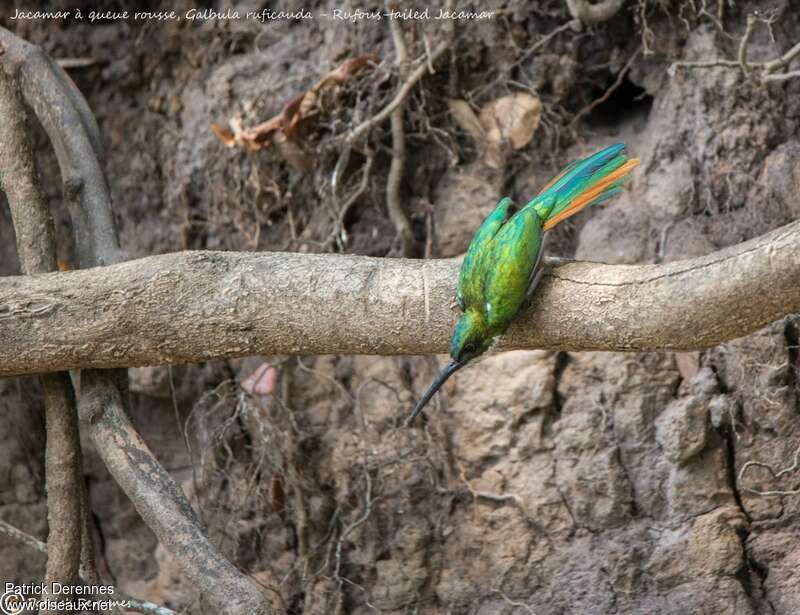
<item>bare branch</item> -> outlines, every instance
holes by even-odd
[[[268,607],[264,596],[256,586],[245,578],[211,545],[187,499],[171,477],[157,461],[127,417],[124,398],[116,387],[108,387],[108,372],[86,369],[81,376],[81,419],[90,426],[92,438],[99,453],[112,476],[125,492],[132,495],[131,499],[138,512],[168,550],[175,555],[187,575],[208,597],[218,612],[245,615],[273,613],[277,606]]]
[[[53,144],[57,156],[65,191],[65,196],[76,230],[76,243],[82,265],[109,264],[122,260],[110,203],[108,186],[99,161],[103,157],[97,124],[84,98],[66,73],[38,47],[26,42],[0,26],[0,44],[6,49],[2,60],[8,70],[19,76],[24,98],[34,110]]]
[[[102,58],[88,57],[79,57],[77,58],[58,58],[56,61],[60,67],[66,70],[86,68],[100,64],[105,64],[106,62]]]
[[[332,230],[330,237],[331,241],[335,241],[343,249],[349,240],[345,224],[347,216],[351,208],[355,203],[367,189],[369,184],[371,169],[375,158],[373,153],[368,148],[365,153],[366,155],[366,161],[362,170],[362,176],[358,186],[347,198],[344,203],[338,206],[337,221],[336,225]],[[336,193],[337,189],[337,179],[339,174],[336,169],[332,176],[331,186],[333,199],[334,203],[338,203],[339,199]],[[345,159],[340,157],[340,161]]]
[[[800,42],[798,42],[789,50],[780,57],[770,62],[766,62],[764,66],[767,72],[773,72],[779,68],[782,68],[788,65],[796,56],[800,55]]]
[[[698,61],[678,61],[671,64],[669,70],[671,74],[675,73],[676,69],[681,68],[691,69],[692,68],[706,68],[725,67],[729,68],[736,67],[740,67],[739,61],[728,60],[724,59],[716,59],[718,60]]]
[[[77,582],[81,556],[81,512],[82,462],[76,405],[71,380],[66,372],[41,375],[46,414],[46,442],[45,461],[48,513],[48,540],[51,546],[48,552],[45,580],[46,587],[53,588],[52,583],[73,584]],[[55,598],[58,594],[50,594]]]
[[[387,208],[390,218],[401,239],[403,256],[409,257],[413,255],[414,249],[413,231],[410,220],[403,209],[400,196],[400,187],[405,167],[406,157],[406,147],[404,123],[404,105],[400,104],[390,115],[392,139],[392,156],[388,173],[386,190]],[[407,69],[408,55],[400,20],[390,19],[389,24],[396,52],[396,62],[399,74],[405,76]],[[394,6],[387,2],[387,10],[392,10]]]
[[[800,77],[800,70],[796,71],[792,71],[785,73],[773,74],[767,75],[763,77],[763,81],[768,82],[778,82],[785,81],[789,80],[793,78]]]
[[[346,139],[346,144],[351,144],[369,131],[389,118],[395,110],[399,109],[409,95],[417,83],[452,46],[454,42],[454,23],[452,19],[447,25],[447,36],[436,48],[432,53],[426,48],[425,59],[410,73],[401,86],[392,101],[373,117],[361,123],[349,133]],[[396,34],[397,30],[392,29],[395,44],[402,44],[402,49],[398,49],[398,58],[402,64],[407,56],[404,42],[398,41]],[[449,12],[453,11],[455,4],[455,0],[446,0],[444,9]]]
[[[754,15],[748,15],[746,23],[746,29],[744,34],[741,39],[738,51],[738,60],[741,70],[745,77],[749,77],[749,71],[747,63],[747,49],[752,31],[756,22]]]
[[[435,63],[450,47],[450,41],[446,40],[439,44],[434,51],[430,54],[428,62],[422,62],[409,76],[400,88],[392,101],[378,113],[353,129],[347,137],[347,142],[352,143],[374,127],[380,124],[388,118],[394,111],[400,107],[411,92],[416,84],[427,73],[429,64]]]
[[[424,61],[419,61],[416,69],[407,76],[408,53],[400,20],[390,19],[390,28],[396,52],[396,61],[400,75],[405,78],[393,100],[376,115],[360,124],[347,135],[344,147],[348,147],[374,127],[389,118],[391,122],[392,144],[392,156],[386,186],[387,206],[389,216],[402,242],[402,252],[404,256],[411,256],[414,251],[413,229],[410,221],[404,210],[399,196],[400,186],[405,168],[406,152],[403,105],[416,84],[428,71],[432,72],[434,63],[449,49],[452,43],[452,36],[448,37],[431,53],[427,46]],[[453,10],[453,0],[447,0],[445,10]],[[387,10],[392,10],[395,6],[387,0],[385,3]]]
[[[760,21],[771,22],[752,14],[747,17],[745,32],[740,41],[736,61],[723,59],[704,61],[678,61],[671,64],[668,71],[672,77],[678,68],[689,69],[701,69],[721,67],[731,68],[738,67],[746,78],[753,78],[760,83],[777,82],[785,81],[800,75],[800,70],[777,74],[774,72],[781,68],[785,68],[800,52],[800,43],[796,44],[780,57],[770,61],[752,62],[747,61],[747,52],[753,29],[756,23]]]
[[[65,586],[77,582],[81,553],[81,511],[82,465],[77,413],[73,388],[67,373],[55,373],[41,376],[46,416],[46,444],[45,461],[50,549],[48,555],[44,582],[46,588],[53,589],[55,581]],[[32,148],[26,125],[26,114],[17,86],[0,65],[0,175],[3,179],[17,238],[18,253],[22,271],[29,274],[55,271],[56,264],[53,222],[36,175]],[[56,601],[61,593],[49,593]]]
[[[103,595],[102,598],[111,598],[116,601],[128,603],[126,610],[153,615],[176,615],[176,612],[166,607],[161,606],[145,600],[141,600],[131,597],[117,589],[113,588],[111,595]],[[21,543],[33,549],[42,553],[48,553],[48,548],[47,544],[9,524],[4,521],[0,520],[0,533],[4,534]],[[88,575],[81,569],[80,574],[81,580],[88,585],[96,584],[96,582],[91,580]]]
[[[125,412],[127,381],[125,373],[89,371],[82,374],[83,395],[80,401],[81,413],[89,418],[90,433],[96,447],[114,476],[158,538],[171,552],[187,574],[220,612],[245,615],[272,613],[275,605],[211,545],[178,486],[152,455],[130,423]],[[44,127],[56,151],[82,265],[88,267],[118,262],[123,259],[114,222],[107,183],[100,164],[100,141],[96,123],[86,102],[64,71],[39,49],[0,27],[0,58],[4,66],[20,76],[24,96]],[[80,540],[80,523],[75,523],[77,535]],[[76,554],[80,558],[80,542]],[[41,369],[36,371],[61,371]]]
[[[25,110],[16,83],[9,79],[0,65],[0,176],[13,215],[19,260],[23,273],[40,273],[53,271],[57,268],[54,244],[54,224],[47,205],[46,198],[36,176],[34,158],[26,124]]]
[[[507,596],[504,592],[497,588],[492,588],[491,592],[492,591],[500,595],[501,598],[509,605],[513,607],[517,607],[522,608],[531,615],[535,615],[535,611],[528,605],[524,603],[519,601],[513,600]]]
[[[455,260],[416,260],[282,253],[185,252],[144,258],[106,268],[37,276],[0,278],[0,376],[74,368],[148,365],[204,361],[214,357],[287,354],[414,354],[446,352],[456,316],[448,307],[455,292],[459,263]],[[549,262],[534,302],[497,343],[499,349],[530,348],[573,350],[688,350],[706,348],[747,334],[800,309],[800,225],[800,220],[754,239],[699,258],[656,265],[611,265],[581,262]]]

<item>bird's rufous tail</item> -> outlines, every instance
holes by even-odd
[[[625,145],[620,143],[608,147],[584,159],[573,162],[563,169],[560,174],[548,183],[531,203],[536,210],[546,219],[542,229],[549,230],[562,221],[591,205],[605,201],[621,191],[620,185],[628,178],[630,171],[641,162],[637,159],[628,159],[625,153]]]

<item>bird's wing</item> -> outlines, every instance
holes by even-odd
[[[466,305],[480,299],[481,289],[478,276],[473,275],[491,241],[502,227],[514,214],[517,210],[516,206],[510,198],[504,197],[495,208],[484,220],[472,240],[462,263],[458,283],[456,299],[458,304],[462,311],[466,310]]]
[[[540,280],[544,270],[544,250],[547,239],[547,233],[542,233],[538,252],[534,266],[530,273],[528,285],[524,302],[522,307],[527,306]]]
[[[537,272],[542,265],[543,243],[543,222],[534,208],[524,208],[515,214],[497,233],[491,241],[490,250],[479,264],[483,280],[482,307],[485,312],[489,325],[492,329],[502,332],[521,307],[538,281]]]

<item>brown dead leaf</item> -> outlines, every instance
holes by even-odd
[[[448,100],[448,107],[451,114],[457,123],[474,139],[483,146],[486,138],[486,131],[482,123],[467,102],[463,100],[453,99]]]
[[[325,79],[335,80],[338,83],[342,83],[347,80],[350,76],[358,72],[370,64],[377,64],[378,60],[377,56],[373,54],[366,54],[345,61],[338,67],[329,73]]]
[[[283,124],[282,131],[284,136],[288,139],[292,139],[296,137],[298,129],[301,123],[309,118],[316,113],[316,105],[318,98],[317,92],[313,90],[308,90],[291,101],[285,108],[283,112]]]
[[[282,120],[281,116],[276,116],[248,130],[242,132],[242,139],[251,151],[256,151],[269,143],[270,139],[276,133],[280,131],[282,124]]]
[[[234,133],[222,125],[215,122],[212,122],[210,127],[213,133],[228,147],[233,147],[236,143],[236,139]]]
[[[323,95],[328,94],[337,95],[339,87],[352,76],[370,65],[378,62],[378,58],[373,54],[366,54],[345,61],[327,74],[311,88],[295,97],[286,104],[279,114],[262,123],[250,128],[244,129],[236,118],[229,120],[230,130],[217,123],[211,123],[211,130],[226,146],[231,147],[237,145],[245,147],[251,151],[257,151],[273,143],[299,139],[301,127],[318,114]]]
[[[486,149],[484,159],[488,165],[497,168],[505,163],[511,149],[520,149],[530,142],[540,122],[541,110],[541,104],[538,98],[528,93],[519,92],[495,100],[487,104],[481,109],[479,118],[486,134]]]

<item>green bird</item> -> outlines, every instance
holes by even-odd
[[[472,360],[486,352],[497,336],[503,334],[534,292],[543,272],[543,249],[547,232],[560,222],[591,205],[602,202],[621,192],[621,185],[640,160],[626,157],[624,144],[614,144],[586,158],[569,163],[533,200],[518,209],[510,198],[503,198],[483,222],[471,242],[462,264],[457,287],[456,302],[463,313],[454,330],[450,351],[451,359],[416,405],[405,425],[410,425],[433,396],[450,376]]]

